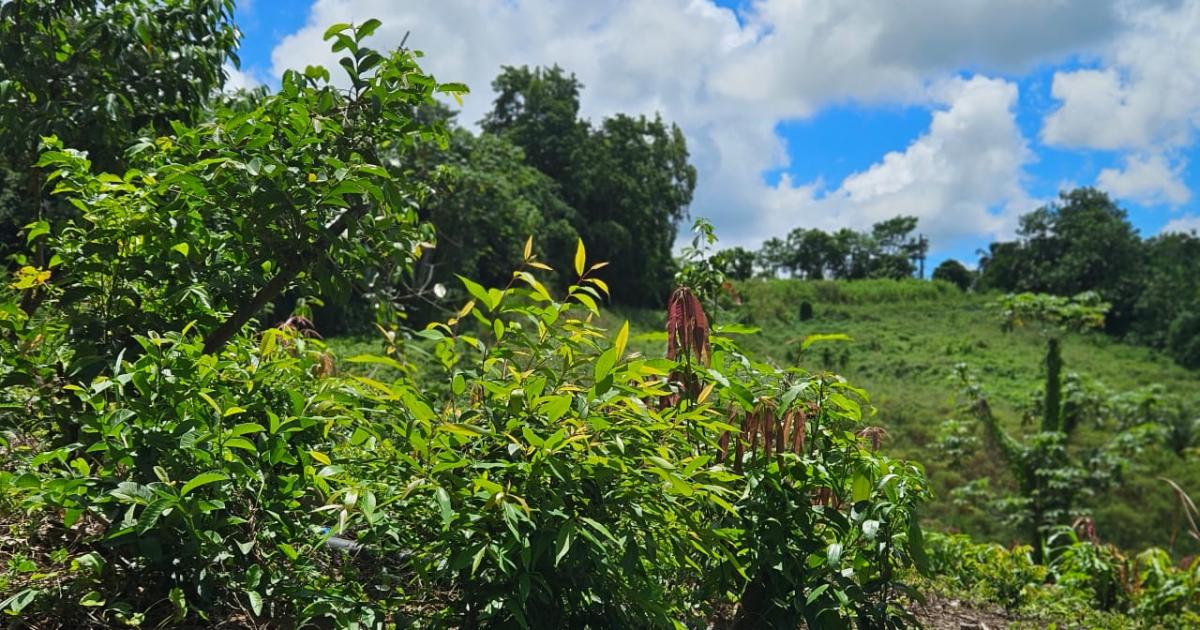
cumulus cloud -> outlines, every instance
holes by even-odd
[[[226,80],[224,86],[224,90],[232,92],[241,89],[253,89],[263,84],[252,75],[237,68],[230,64],[225,64],[223,68],[226,75]]]
[[[1042,131],[1043,142],[1058,146],[1097,149],[1144,149],[1157,145],[1179,146],[1191,142],[1196,125],[1200,123],[1200,0],[1181,0],[1163,4],[1129,3],[1123,5],[1123,20],[1129,27],[1100,50],[1101,68],[1056,72],[1051,93],[1061,104],[1046,118]]]
[[[337,62],[320,36],[329,24],[378,17],[384,22],[373,45],[394,47],[410,30],[409,45],[427,52],[425,66],[443,81],[464,81],[473,89],[460,116],[467,125],[476,122],[490,106],[490,82],[502,65],[546,65],[558,63],[584,82],[583,114],[595,118],[617,112],[661,114],[682,126],[700,176],[691,214],[711,217],[726,243],[751,245],[799,224],[861,228],[900,212],[919,215],[936,248],[946,239],[1005,231],[1012,213],[1031,205],[1021,186],[1022,168],[1032,159],[1013,118],[1016,85],[978,75],[1017,71],[1107,42],[1123,22],[1116,0],[1015,0],[1004,4],[980,0],[803,0],[758,0],[737,14],[708,0],[518,0],[453,0],[397,3],[384,0],[316,0],[305,27],[283,39],[273,52],[273,73],[317,63],[332,66]],[[893,102],[924,104],[936,109],[930,128],[906,149],[883,156],[877,164],[840,182],[798,182],[785,175],[774,187],[764,182],[763,173],[787,168],[788,147],[775,131],[780,122],[809,116],[828,105],[853,101],[867,104]]]
[[[1123,169],[1107,168],[1102,170],[1097,177],[1097,186],[1119,198],[1126,198],[1144,204],[1167,204],[1173,206],[1179,206],[1189,201],[1191,196],[1190,190],[1182,181],[1183,164],[1172,166],[1163,155],[1156,154],[1147,156],[1141,155],[1126,156]]]
[[[1161,230],[1160,233],[1180,232],[1185,233],[1196,232],[1200,233],[1200,215],[1188,214],[1169,221]]]
[[[837,189],[818,197],[812,187],[793,187],[787,178],[771,191],[772,213],[786,223],[834,228],[849,225],[864,227],[902,213],[919,217],[921,230],[947,240],[971,235],[1006,236],[1015,224],[1015,217],[1036,205],[1020,185],[1024,166],[1033,157],[1013,117],[1018,94],[1014,83],[978,76],[968,79],[950,80],[929,90],[944,106],[934,113],[929,129],[902,151],[890,152],[868,169],[848,176]]]

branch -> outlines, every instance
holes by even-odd
[[[282,293],[295,279],[304,268],[303,261],[310,258],[301,251],[286,259],[278,273],[247,302],[204,339],[204,354],[215,354],[221,350],[233,336],[237,334],[253,316],[267,304],[278,298]],[[306,249],[310,252],[317,249],[329,249],[331,236],[339,235],[354,224],[367,210],[366,203],[359,203],[344,212]]]

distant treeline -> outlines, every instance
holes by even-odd
[[[846,227],[830,234],[818,229],[795,228],[784,238],[769,238],[756,253],[738,246],[717,253],[718,263],[730,278],[747,279],[755,275],[777,277],[783,274],[806,279],[867,279],[888,278],[897,279],[922,275],[929,242],[922,236],[914,235],[919,219],[912,216],[899,216],[874,224],[870,232],[859,232]]]
[[[964,289],[1046,293],[1067,296],[1093,290],[1112,305],[1105,323],[1109,334],[1168,351],[1182,366],[1200,368],[1200,238],[1194,233],[1167,233],[1143,239],[1126,214],[1106,193],[1092,188],[1081,188],[1062,193],[1057,201],[1021,216],[1016,240],[992,243],[981,252],[976,272],[955,260],[946,260],[933,271],[932,279],[948,281]],[[797,227],[785,239],[771,238],[755,253],[742,248],[725,249],[717,255],[726,274],[734,278],[790,276],[813,279],[903,278],[915,274],[926,253],[926,240],[913,236],[918,220],[902,216],[875,225],[869,233],[843,229],[830,233]]]

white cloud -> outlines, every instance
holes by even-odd
[[[423,65],[443,81],[463,81],[473,88],[460,117],[467,124],[475,123],[490,107],[490,83],[502,65],[561,65],[583,81],[582,114],[594,118],[618,112],[659,113],[682,126],[700,176],[691,214],[711,217],[725,243],[751,245],[800,224],[861,227],[901,212],[918,215],[936,247],[946,239],[1008,231],[1012,213],[1031,204],[1021,187],[1022,167],[1032,159],[1013,119],[1016,85],[982,77],[956,78],[964,68],[974,72],[1015,72],[1105,42],[1121,24],[1113,0],[1015,0],[1003,4],[982,0],[758,0],[739,16],[706,0],[451,0],[397,3],[386,0],[316,0],[306,26],[281,41],[272,54],[274,74],[317,62],[334,68],[336,60],[320,37],[329,24],[377,17],[384,22],[372,45],[394,47],[409,30],[409,45],[428,53]],[[788,148],[775,131],[780,122],[805,117],[829,105],[848,101],[917,103],[939,108],[929,130],[902,152],[891,153],[827,191],[823,182],[794,182],[786,176],[774,187],[763,182],[763,173],[787,167]]]
[[[1172,166],[1162,154],[1148,155],[1131,155],[1126,157],[1123,169],[1107,168],[1102,170],[1097,177],[1097,186],[1119,198],[1125,198],[1147,205],[1164,204],[1178,206],[1188,202],[1191,196],[1190,190],[1182,181],[1183,164]]]
[[[787,225],[812,225],[831,229],[847,225],[861,228],[902,213],[919,217],[921,231],[946,241],[972,235],[1006,236],[1014,229],[1016,216],[1037,205],[1021,187],[1023,167],[1033,157],[1013,118],[1018,87],[1006,81],[977,76],[968,80],[958,79],[939,84],[929,91],[945,107],[935,112],[929,129],[902,151],[890,152],[868,169],[848,176],[839,188],[819,197],[811,187],[793,187],[787,178],[771,192],[777,215]]]
[[[1169,221],[1160,231],[1160,233],[1181,232],[1185,233],[1192,232],[1200,233],[1200,215],[1188,214]]]
[[[226,74],[226,80],[224,86],[225,90],[231,92],[241,89],[255,89],[263,83],[249,73],[242,71],[230,64],[225,64],[223,69]]]
[[[1062,103],[1044,122],[1041,138],[1048,144],[1069,147],[1101,149],[1144,149],[1157,145],[1179,146],[1191,142],[1195,127],[1200,121],[1200,0],[1181,0],[1173,3],[1124,3],[1123,18],[1129,27],[1100,51],[1103,68],[1056,72],[1052,86],[1052,95]]]

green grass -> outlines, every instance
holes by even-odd
[[[1044,340],[1033,330],[1004,333],[994,306],[996,295],[965,294],[948,284],[914,281],[814,282],[771,280],[742,283],[738,288],[744,305],[721,310],[716,319],[722,322],[739,321],[760,327],[762,332],[739,339],[749,350],[782,364],[836,371],[870,392],[877,414],[867,422],[885,427],[890,435],[884,447],[891,454],[923,463],[938,495],[926,514],[928,528],[949,532],[962,531],[981,539],[1007,543],[1018,540],[1014,531],[994,514],[952,500],[951,490],[975,480],[987,479],[993,491],[1012,485],[1000,460],[983,447],[955,466],[938,447],[939,426],[947,419],[957,418],[976,425],[957,411],[954,365],[966,362],[982,382],[998,414],[1015,435],[1033,429],[1021,425],[1022,409],[1041,381]],[[1159,476],[1174,478],[1195,495],[1200,493],[1200,460],[1182,460],[1166,449],[1155,447],[1143,452],[1117,487],[1091,504],[1100,537],[1123,547],[1168,546],[1180,516],[1172,493]],[[1066,335],[1063,352],[1067,370],[1100,382],[1117,393],[1159,383],[1171,391],[1193,396],[1200,391],[1200,374],[1183,369],[1158,352],[1098,335]],[[618,309],[605,312],[603,320],[613,330],[627,318],[635,334],[663,329],[664,313],[655,310]],[[378,351],[373,341],[334,339],[330,344],[342,357]],[[852,341],[819,343],[800,351],[804,337],[820,333],[846,333]],[[1100,444],[1109,437],[1092,427],[1084,426],[1077,437],[1082,449]],[[663,353],[662,343],[632,342],[630,348],[649,354]],[[813,304],[814,318],[800,322],[800,304],[805,300]],[[1181,541],[1176,548],[1178,553],[1195,553],[1200,550]]]

